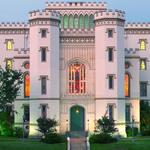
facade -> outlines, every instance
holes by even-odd
[[[29,13],[29,23],[0,23],[0,52],[1,50],[0,61],[1,67],[6,68],[4,66],[24,72],[24,84],[19,95],[14,103],[14,109],[18,112],[15,116],[15,124],[19,126],[23,124],[23,118],[29,126],[29,132],[31,136],[39,134],[37,130],[37,118],[42,117],[54,118],[59,122],[58,132],[75,131],[88,131],[93,132],[96,127],[96,121],[105,115],[114,120],[121,136],[126,136],[125,129],[126,125],[130,125],[134,120],[134,126],[139,128],[140,122],[140,100],[146,100],[150,99],[150,67],[149,63],[150,57],[150,24],[130,23],[125,23],[125,13],[118,10],[113,11],[107,9],[107,3],[100,3],[69,2],[65,3],[46,3],[46,8],[42,11],[37,10]]]

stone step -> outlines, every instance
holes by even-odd
[[[71,138],[70,141],[71,147],[70,145],[71,149],[72,150],[86,150],[87,148],[86,142],[86,138]]]

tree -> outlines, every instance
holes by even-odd
[[[6,112],[7,110],[7,108],[8,104],[12,104],[20,92],[21,85],[23,82],[23,75],[21,71],[18,71],[9,69],[3,70],[5,69],[0,68],[0,112]]]
[[[43,118],[38,118],[37,121],[39,129],[37,130],[39,131],[45,135],[48,133],[54,133],[56,131],[57,121],[55,119]]]
[[[117,128],[115,128],[115,121],[111,119],[107,119],[109,118],[107,116],[103,116],[101,120],[100,118],[97,122],[98,126],[97,124],[98,131],[99,130],[103,133],[104,133],[108,134],[113,133],[117,131]]]

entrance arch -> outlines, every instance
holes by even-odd
[[[73,131],[84,131],[85,129],[85,109],[82,107],[77,105],[72,107],[71,106],[70,113],[70,130]]]

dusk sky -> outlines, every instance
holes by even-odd
[[[20,22],[24,21],[27,22],[28,18],[28,12],[37,9],[43,9],[45,6],[45,0],[1,0],[0,7],[0,22],[11,22],[15,21],[15,22],[19,21]],[[109,10],[110,9],[120,9],[125,11],[126,13],[126,21],[129,22],[150,22],[150,0],[105,0],[105,2],[107,2]],[[85,0],[75,0],[78,1],[84,1],[88,2]],[[93,0],[89,0],[87,1],[92,2]],[[53,1],[51,0],[46,0],[48,1]],[[53,0],[54,3],[55,0]],[[56,0],[59,1],[61,0]],[[67,0],[63,0],[65,1]],[[72,0],[68,0],[70,1]],[[98,0],[95,0],[96,1]]]

